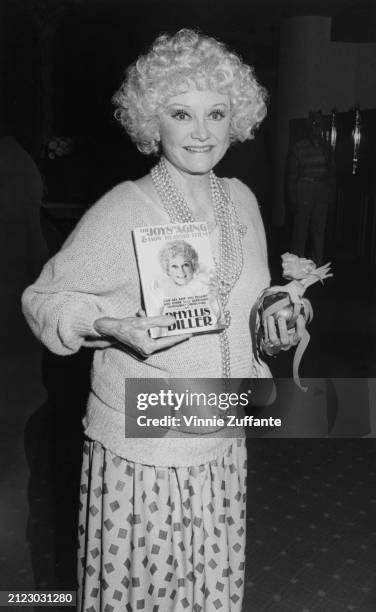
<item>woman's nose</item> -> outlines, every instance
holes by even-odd
[[[199,120],[201,119],[197,119],[194,124],[192,131],[192,137],[201,141],[202,141],[206,140],[209,136],[209,132],[205,119]]]

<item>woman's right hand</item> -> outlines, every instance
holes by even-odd
[[[128,317],[120,319],[109,317],[105,317],[95,320],[94,325],[95,331],[103,336],[111,337],[116,341],[132,349],[141,356],[145,358],[156,352],[173,346],[190,338],[192,334],[176,335],[154,339],[150,337],[149,330],[154,327],[167,327],[174,323],[176,319],[171,315],[165,315],[150,317],[146,317],[144,311],[140,310],[135,317]]]

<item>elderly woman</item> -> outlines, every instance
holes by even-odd
[[[124,430],[124,412],[134,409],[124,387],[124,378],[270,377],[269,369],[253,359],[249,314],[258,295],[269,283],[265,236],[257,202],[250,190],[237,179],[218,179],[212,171],[232,142],[252,138],[255,129],[265,115],[265,93],[256,80],[252,70],[218,41],[185,29],[172,36],[161,35],[147,53],[128,69],[124,82],[115,97],[116,115],[140,150],[160,158],[147,177],[118,185],[89,210],[63,246],[62,250],[46,265],[36,283],[24,292],[23,309],[33,331],[54,352],[62,355],[77,352],[82,345],[95,347],[92,383],[84,425],[87,438],[83,456],[79,537],[79,610],[143,610],[147,612],[241,610],[244,583],[245,549],[246,448],[243,432],[225,428],[219,433],[177,438],[177,432],[163,438],[131,439]],[[131,237],[132,227],[206,220],[215,257],[222,305],[227,314],[227,328],[218,334],[150,338],[149,328],[170,325],[172,316],[145,317]],[[282,323],[278,334],[271,320],[268,332],[270,350],[288,349],[300,334],[288,334]]]
[[[159,262],[164,274],[154,280],[149,295],[149,314],[168,314],[169,311],[181,308],[192,308],[192,297],[195,301],[200,296],[205,296],[205,304],[210,310],[210,315],[218,326],[222,328],[225,322],[214,268],[209,268],[199,263],[199,255],[192,245],[183,240],[175,240],[166,243],[159,253]],[[168,335],[166,328],[158,328],[158,336],[164,336]]]
[[[195,249],[188,243],[182,240],[178,240],[166,244],[161,251],[159,255],[159,260],[162,268],[173,284],[180,287],[186,286],[192,282],[195,274],[199,270],[198,255]]]

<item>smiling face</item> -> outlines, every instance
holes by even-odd
[[[167,272],[170,277],[175,284],[179,286],[185,286],[192,280],[194,273],[192,262],[184,257],[183,255],[178,255],[169,259]]]
[[[159,130],[162,152],[166,159],[180,171],[190,174],[206,174],[217,164],[224,155],[229,147],[230,111],[230,101],[228,96],[211,90],[198,90],[193,86],[184,93],[171,97],[159,117]]]

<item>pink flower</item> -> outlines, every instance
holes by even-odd
[[[307,278],[316,268],[316,264],[312,260],[301,258],[296,255],[289,253],[284,253],[282,257],[283,277],[287,279],[301,280]]]

